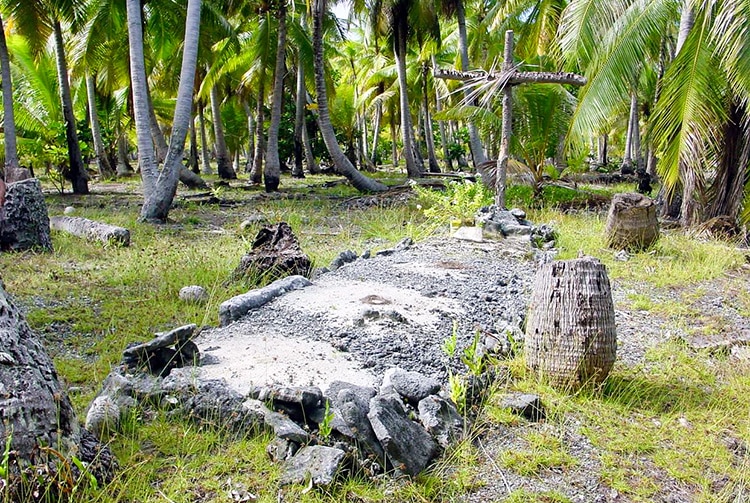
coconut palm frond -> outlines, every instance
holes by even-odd
[[[570,142],[585,142],[591,132],[601,130],[621,102],[628,99],[638,69],[647,54],[647,49],[658,43],[668,25],[674,18],[674,6],[670,0],[639,0],[631,5],[610,29],[604,43],[604,49],[595,57],[586,73],[588,81],[579,94],[579,105],[572,118],[568,136]]]
[[[750,96],[750,0],[735,0],[733,1],[720,2],[720,9],[716,16],[711,36],[721,58],[722,64],[735,91],[739,95]]]
[[[613,25],[620,14],[626,10],[628,2],[621,0],[571,0],[561,14],[558,34],[563,56],[571,68],[583,69],[592,61],[599,50],[604,33]]]
[[[655,108],[653,136],[660,159],[658,171],[667,187],[675,187],[686,169],[699,176],[707,170],[701,164],[705,162],[707,151],[716,150],[721,141],[721,125],[726,120],[727,98],[727,83],[722,73],[715,70],[720,66],[709,39],[708,29],[696,23],[696,28],[692,30],[681,50],[665,74],[661,97]]]

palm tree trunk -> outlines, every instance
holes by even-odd
[[[121,127],[123,126],[119,126],[117,142],[117,163],[116,170],[117,176],[128,176],[134,172],[130,164],[128,158],[128,141],[125,133],[122,132]]]
[[[15,123],[10,64],[10,60],[7,46],[2,18],[0,17],[0,73],[2,80],[3,112],[5,167],[10,168],[20,168],[17,149],[17,139]]]
[[[256,105],[256,136],[252,170],[250,174],[250,182],[253,184],[260,184],[262,180],[264,149],[265,140],[263,135],[264,115],[265,83],[265,75],[262,71],[258,85],[258,91]]]
[[[686,162],[680,161],[679,166],[683,188],[680,215],[681,224],[685,227],[689,226],[695,223],[699,217],[698,210],[697,192],[699,184],[698,175]],[[691,0],[684,0],[681,16],[678,34],[678,38],[675,50],[675,56],[679,53],[695,23],[695,14],[692,8],[692,4]]]
[[[450,157],[450,152],[447,139],[446,130],[444,121],[440,120],[438,122],[440,138],[443,151],[444,159],[446,166],[446,170],[449,172],[453,170],[452,164],[452,160]],[[439,114],[443,110],[442,103],[442,99],[436,88],[436,110]],[[435,59],[433,55],[432,60],[433,71],[437,67]]]
[[[327,94],[324,70],[323,39],[323,21],[326,11],[326,0],[313,0],[313,47],[316,91],[317,95],[320,130],[329,153],[337,171],[343,175],[361,192],[375,192],[388,190],[386,186],[363,175],[349,162],[338,144],[329,116]]]
[[[428,68],[426,64],[422,68],[423,84],[423,102],[424,128],[426,145],[427,147],[429,171],[433,173],[440,173],[440,168],[438,164],[435,151],[434,138],[431,116],[429,110],[428,81]]]
[[[212,174],[212,168],[210,162],[210,150],[208,145],[208,141],[205,121],[203,101],[199,99],[197,103],[199,122],[200,127],[201,145],[202,173],[205,175]]]
[[[304,178],[303,165],[303,139],[302,128],[306,127],[304,119],[305,105],[305,95],[306,91],[305,87],[303,62],[298,55],[296,82],[295,117],[294,140],[294,166],[292,172],[292,177],[299,178]]]
[[[707,219],[725,215],[730,217],[733,221],[737,219],[743,202],[744,190],[748,177],[747,167],[750,163],[750,117],[747,111],[747,106],[742,104],[739,98],[735,96],[729,111],[729,115],[724,126],[723,135],[723,147],[721,152],[716,176],[710,190],[711,202],[706,215]]]
[[[456,13],[459,35],[459,50],[461,62],[461,71],[469,71],[468,44],[468,40],[466,28],[465,10],[463,0],[456,1]],[[482,144],[478,130],[472,122],[469,122],[468,127],[471,153],[475,167],[480,164],[486,161]],[[467,100],[470,96],[470,90],[466,89],[465,94]]]
[[[281,119],[281,112],[283,101],[283,85],[285,69],[286,37],[287,33],[286,22],[286,7],[285,0],[280,0],[278,9],[277,48],[273,90],[273,97],[266,155],[266,164],[263,177],[266,192],[277,191],[280,181],[279,138],[279,130]]]
[[[55,20],[53,25],[54,31],[55,45],[58,79],[63,115],[65,123],[67,148],[68,147],[69,164],[68,178],[71,182],[74,194],[89,194],[88,178],[81,154],[80,146],[78,140],[76,120],[73,111],[73,106],[63,39],[61,26],[59,21]]]
[[[188,165],[193,173],[199,176],[200,172],[200,167],[198,159],[197,134],[196,131],[194,118],[191,118],[189,130],[190,138],[190,149],[189,154]]]
[[[314,154],[310,137],[308,129],[306,123],[302,130],[303,136],[303,144],[306,162],[310,174],[319,174],[321,171]]]
[[[248,146],[246,158],[245,170],[246,174],[252,172],[253,161],[253,157],[255,149],[255,122],[253,118],[253,114],[247,101],[243,98],[242,105],[247,118],[248,138]]]
[[[147,86],[149,114],[150,123],[149,121],[150,132],[156,153],[157,163],[163,163],[167,157],[169,148],[165,137],[157,118],[151,97],[150,89],[147,81]]]
[[[168,153],[164,166],[153,186],[154,190],[150,194],[144,193],[145,200],[141,212],[141,220],[165,222],[176,192],[180,169],[184,169],[182,162],[185,142],[192,116],[192,108],[193,94],[199,44],[201,0],[188,0],[186,19],[183,55],[177,98],[172,126],[172,131]],[[145,70],[143,74],[145,85]],[[135,0],[128,0],[128,4]]]
[[[224,135],[223,124],[221,119],[220,104],[217,87],[215,84],[210,91],[210,102],[213,121],[217,166],[217,171],[220,178],[227,180],[237,179],[237,175],[232,167],[228,152]]]
[[[401,120],[401,130],[403,145],[403,156],[405,160],[407,172],[407,176],[411,178],[419,178],[422,174],[422,168],[417,165],[414,153],[414,137],[408,95],[408,85],[406,75],[406,34],[404,26],[399,29],[400,23],[396,23],[396,31],[394,34],[394,49],[399,87],[399,93]]]
[[[631,101],[625,145],[625,150],[621,170],[621,174],[631,174],[634,172],[633,167],[634,156],[637,160],[637,152],[634,152],[634,140],[637,133],[638,107],[637,95],[634,89],[631,93]]]
[[[149,101],[148,96],[144,58],[141,10],[140,0],[127,0],[127,11],[130,59],[131,84],[133,99],[133,107],[137,138],[138,158],[143,186],[144,196],[147,200],[153,196],[158,175],[158,168],[150,128]]]
[[[95,78],[91,75],[87,73],[86,78],[87,97],[89,108],[90,121],[96,161],[100,177],[104,179],[113,177],[114,173],[109,162],[109,158],[105,149],[99,120],[96,106],[95,85]]]
[[[389,115],[390,119],[389,123],[390,127],[391,137],[391,146],[393,167],[396,168],[399,166],[399,158],[397,146],[397,132],[396,128],[395,113],[392,107]]]
[[[378,100],[376,104],[371,151],[371,155],[370,160],[373,165],[377,165],[377,149],[379,140],[382,117],[383,117],[383,110],[382,101]],[[384,86],[381,82],[378,86],[378,96],[382,94]]]
[[[597,165],[599,166],[606,167],[608,164],[608,134],[604,133],[599,135],[597,140],[598,144],[597,155]]]

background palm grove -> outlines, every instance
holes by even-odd
[[[734,353],[697,350],[674,335],[750,334],[746,234],[732,242],[693,234],[718,218],[737,231],[750,222],[750,0],[357,0],[337,5],[321,0],[0,0],[0,55],[3,120],[3,174],[10,182],[21,167],[43,180],[51,212],[75,203],[83,215],[131,228],[136,246],[121,249],[54,234],[54,253],[0,254],[3,279],[24,309],[30,325],[44,336],[78,413],[83,412],[127,343],[184,323],[210,324],[221,301],[258,284],[225,282],[249,236],[234,231],[252,210],[251,232],[266,221],[289,221],[316,265],[328,264],[342,249],[386,246],[408,235],[418,240],[472,216],[493,197],[482,184],[425,181],[436,174],[480,173],[491,178],[501,156],[504,71],[573,73],[585,77],[585,86],[539,83],[513,86],[509,160],[508,202],[529,208],[529,219],[559,226],[558,258],[572,258],[581,250],[600,257],[613,277],[618,323],[639,349],[619,360],[604,386],[568,397],[530,376],[521,356],[506,363],[516,390],[542,393],[549,410],[545,424],[529,426],[489,398],[466,442],[449,450],[437,466],[410,480],[351,478],[330,489],[291,488],[287,501],[482,501],[482,485],[499,485],[491,500],[573,502],[554,482],[558,474],[595,470],[595,480],[608,490],[602,501],[748,501],[750,492],[750,410],[748,352],[738,364]],[[75,484],[68,495],[87,501],[255,501],[277,501],[279,470],[265,459],[269,434],[242,438],[153,411],[137,410],[110,443],[123,468],[107,486]],[[675,223],[648,252],[621,256],[605,250],[600,212],[558,212],[578,196],[600,211],[613,191],[632,190],[633,178],[614,174],[651,177],[662,219]],[[190,283],[205,283],[211,291],[205,307],[180,303],[175,292]],[[484,427],[497,437],[517,442],[493,458],[483,449]],[[627,180],[629,184],[579,191],[585,180]],[[502,65],[507,32],[514,34],[513,68]],[[9,454],[0,450],[0,502]],[[443,185],[443,193],[417,187],[415,200],[403,195],[418,185]],[[176,199],[179,183],[205,192]],[[501,469],[525,481],[512,491]],[[406,177],[419,181],[391,190]]]
[[[302,177],[303,168],[316,173],[321,156],[361,190],[376,191],[386,188],[360,173],[383,163],[405,164],[408,176],[469,164],[478,165],[497,156],[501,102],[497,88],[433,79],[434,68],[494,69],[501,60],[506,29],[516,31],[515,61],[520,69],[579,72],[589,80],[581,90],[555,85],[528,86],[516,93],[511,156],[539,179],[550,158],[560,167],[581,168],[585,160],[607,167],[615,156],[626,172],[632,166],[659,176],[684,225],[721,215],[742,217],[749,149],[747,104],[750,60],[747,1],[562,1],[434,2],[417,0],[352,2],[347,20],[335,18],[326,2],[298,3],[241,1],[3,0],[4,41],[0,41],[3,68],[5,164],[46,172],[78,194],[88,192],[86,161],[95,160],[101,178],[126,173],[136,150],[145,196],[142,218],[164,221],[180,174],[187,138],[190,169],[210,173],[209,158],[215,158],[220,178],[231,179],[244,172],[271,192],[277,189],[282,167]]]

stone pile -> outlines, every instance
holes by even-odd
[[[161,335],[152,341],[125,349],[123,364],[114,369],[105,380],[101,392],[91,403],[86,421],[86,428],[101,438],[118,430],[121,421],[134,406],[154,407],[243,434],[251,434],[263,429],[272,431],[276,438],[266,447],[270,458],[285,465],[281,484],[313,482],[318,485],[329,485],[338,475],[351,469],[359,469],[372,475],[385,472],[413,475],[420,473],[448,446],[462,438],[466,423],[437,380],[395,367],[387,372],[379,389],[338,381],[331,383],[325,393],[315,386],[295,387],[277,385],[252,388],[245,396],[228,386],[224,380],[201,379],[199,369],[190,365],[154,367],[148,363],[164,349],[170,349],[175,361],[179,361],[180,349],[173,349],[166,343],[183,347],[190,341],[184,338],[195,326],[187,326]]]

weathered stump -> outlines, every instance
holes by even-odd
[[[50,223],[41,185],[37,179],[27,179],[18,182],[7,184],[4,201],[0,207],[0,251],[20,251],[31,249],[52,250],[52,244],[50,234]]]
[[[10,438],[10,448],[15,451],[16,466],[21,467],[38,464],[39,446],[51,446],[66,456],[76,453],[80,432],[78,423],[71,404],[58,379],[52,360],[0,283],[0,444],[4,450],[8,438]]]
[[[623,193],[614,195],[609,210],[605,232],[608,247],[619,250],[624,249],[631,251],[639,251],[649,248],[659,239],[659,227],[657,217],[657,208],[654,200],[641,194],[633,193]]]
[[[130,243],[130,233],[128,229],[78,217],[58,216],[54,216],[50,218],[50,228],[65,232],[93,241],[99,241],[105,244],[117,245],[127,247]]]
[[[278,224],[264,227],[257,234],[250,251],[242,257],[240,263],[233,273],[231,280],[237,280],[247,277],[257,278],[261,277],[276,278],[292,275],[308,276],[312,264],[309,258],[302,250],[296,237],[287,223],[282,222]]]
[[[597,259],[587,257],[579,259],[551,262],[541,266],[537,272],[530,304],[526,330],[527,352],[527,365],[555,386],[573,390],[588,382],[598,383],[606,378],[615,361],[617,344],[613,301],[605,267]]]

